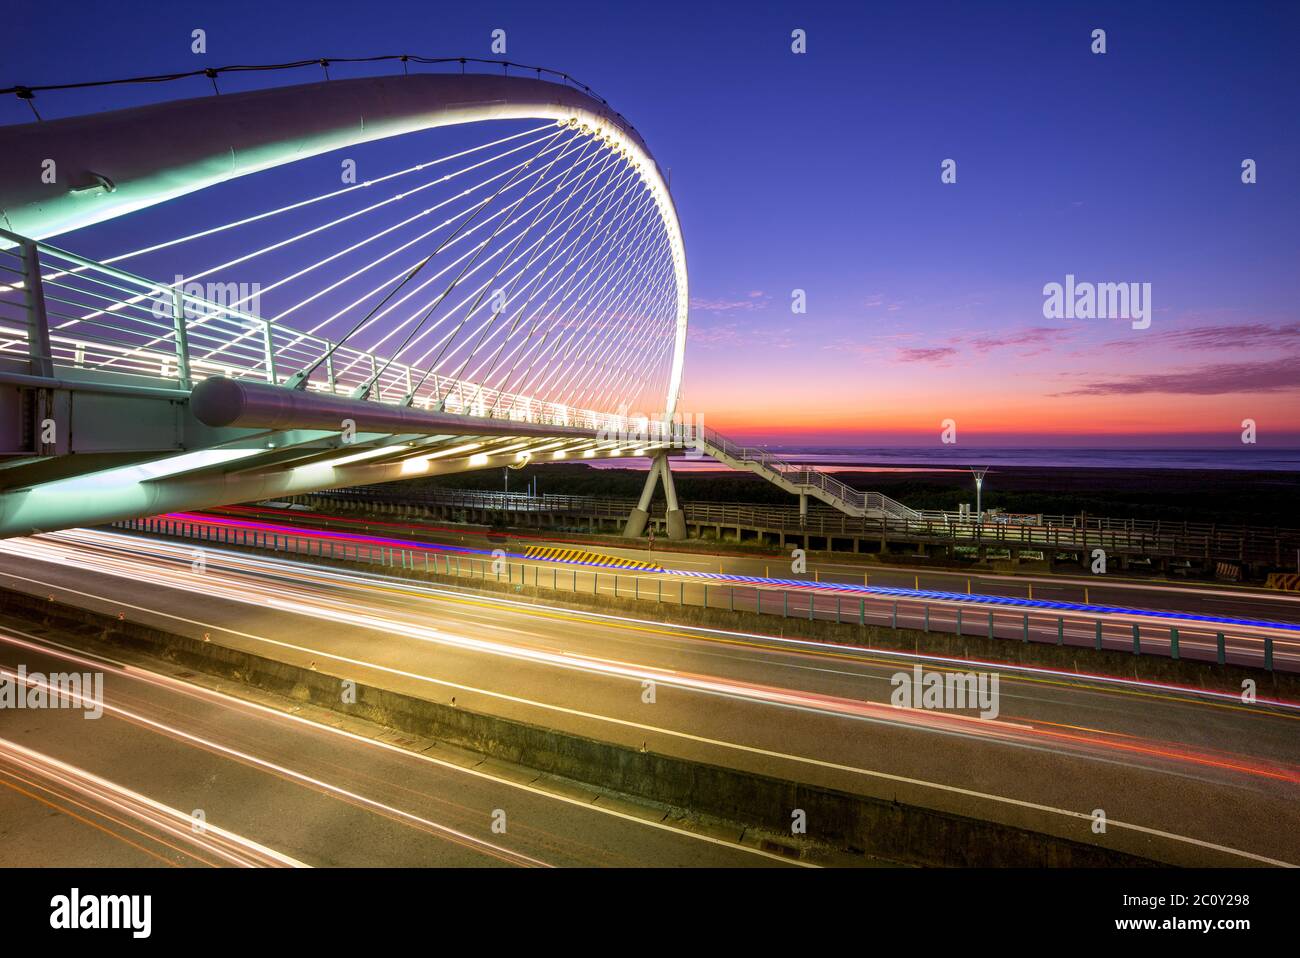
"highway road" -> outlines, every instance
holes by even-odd
[[[45,689],[52,673],[103,673],[103,715],[87,719],[84,708],[0,710],[0,863],[9,866],[565,866],[744,866],[784,864],[778,857],[738,843],[739,833],[725,840],[650,821],[626,812],[606,796],[551,792],[537,776],[472,760],[429,743],[417,752],[352,730],[335,715],[301,708],[292,714],[175,678],[77,652],[48,639],[0,627],[0,677],[15,682],[20,664]]]
[[[1300,863],[1300,749],[1295,702],[1264,707],[1141,682],[1084,682],[1044,670],[999,665],[1000,704],[997,718],[890,707],[891,677],[918,662],[931,669],[966,669],[963,663],[765,636],[658,624],[628,615],[577,612],[459,589],[205,547],[203,568],[195,569],[191,546],[117,533],[80,530],[0,543],[0,583],[212,640],[474,710],[500,714],[621,743],[1009,823],[1178,863],[1247,865]],[[1106,833],[1091,830],[1097,809],[1106,813]],[[646,703],[646,682],[657,691]]]

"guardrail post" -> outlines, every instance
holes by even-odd
[[[24,294],[27,318],[27,343],[30,371],[33,376],[53,377],[53,360],[50,342],[47,313],[37,245],[33,240],[21,243],[24,280]]]
[[[788,618],[789,613],[788,606],[788,592],[783,591],[783,617]]]
[[[264,358],[266,366],[268,383],[274,385],[278,382],[274,359],[272,324],[264,319],[263,328]]]
[[[327,381],[330,394],[336,393],[336,379],[333,356],[333,345],[329,340],[325,340],[325,358]]]
[[[1023,616],[1023,634],[1022,643],[1028,643],[1030,639],[1029,621],[1029,617],[1026,612]]]
[[[962,610],[959,606],[956,611],[956,635],[961,638],[962,635]]]
[[[1101,651],[1103,648],[1103,628],[1101,620],[1095,620],[1095,633],[1094,646],[1097,651]]]
[[[892,611],[891,628],[896,630],[898,627],[898,602],[896,599],[893,603]]]
[[[927,603],[923,608],[924,610],[924,630],[927,634],[930,630],[930,611]]]
[[[1170,627],[1170,646],[1171,658],[1176,660],[1180,658],[1179,651],[1179,635],[1177,627]]]
[[[865,627],[865,599],[860,597],[859,620],[859,625]]]
[[[1264,668],[1271,673],[1274,669],[1273,656],[1273,638],[1270,636],[1264,636]]]
[[[990,640],[995,638],[994,625],[994,614],[990,611],[988,614],[988,637]]]
[[[1226,658],[1225,637],[1223,632],[1216,633],[1216,663],[1223,666],[1226,662]]]
[[[1062,646],[1064,643],[1064,621],[1062,616],[1058,616],[1058,621],[1057,644]]]
[[[180,288],[172,287],[172,308],[178,376],[178,382],[185,389],[191,388],[192,382],[188,356],[189,347],[187,326],[183,293]]]
[[[1133,623],[1132,627],[1133,649],[1133,653],[1136,655],[1140,655],[1141,650],[1140,639],[1140,625],[1137,623]]]

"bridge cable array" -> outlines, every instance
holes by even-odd
[[[662,409],[674,344],[677,292],[672,248],[654,196],[625,149],[577,122],[532,123],[501,136],[501,120],[473,125],[494,134],[490,139],[356,183],[276,205],[107,257],[98,264],[75,262],[41,272],[51,307],[51,330],[63,338],[90,335],[151,311],[153,332],[135,346],[102,359],[104,368],[131,369],[140,357],[166,348],[177,334],[154,311],[155,301],[204,278],[211,283],[255,268],[260,281],[188,322],[189,344],[197,374],[267,375],[275,361],[285,383],[431,407],[496,415],[521,395],[583,409]],[[117,295],[75,296],[77,281],[106,265],[132,260],[189,264],[210,247],[222,248],[214,266],[170,271],[176,281]],[[255,322],[233,336],[218,325],[262,316],[279,331],[274,356],[262,356]],[[238,237],[251,235],[257,241],[239,251]],[[416,178],[434,167],[439,175]]]

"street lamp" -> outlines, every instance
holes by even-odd
[[[970,467],[975,479],[977,493],[976,514],[977,519],[982,522],[982,485],[984,477],[989,470],[988,466],[982,467]]]

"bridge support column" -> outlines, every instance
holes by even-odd
[[[669,539],[685,539],[687,535],[684,513],[680,508],[666,455],[661,453],[654,458],[637,505],[630,513],[623,532],[624,538],[638,538],[644,533],[649,517],[649,508],[657,481],[662,479],[667,502],[666,517],[666,532]]]
[[[807,493],[799,493],[799,520],[801,528],[806,525],[808,508],[808,500]]]
[[[658,458],[661,464],[660,471],[664,486],[666,501],[666,519],[667,535],[670,540],[682,540],[687,538],[687,533],[683,510],[680,507],[666,454],[661,454]]]

